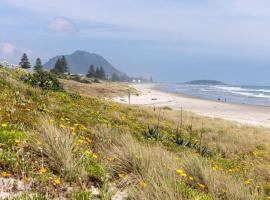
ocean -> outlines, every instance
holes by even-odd
[[[183,84],[159,84],[158,86],[160,90],[167,92],[177,93],[186,95],[205,99],[225,102],[241,104],[259,105],[264,106],[270,106],[270,86],[248,86],[226,85],[205,85]]]

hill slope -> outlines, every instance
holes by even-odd
[[[123,73],[118,70],[104,58],[101,56],[97,54],[91,53],[84,51],[75,51],[75,52],[69,55],[64,55],[68,63],[70,70],[71,73],[86,74],[88,71],[90,65],[94,65],[96,67],[103,67],[109,77],[111,77],[113,73],[115,73],[120,76],[124,75],[124,73]],[[44,65],[46,69],[52,69],[54,66],[58,58],[59,58],[63,55],[57,56],[53,58],[52,58],[47,62]]]
[[[14,70],[0,67],[0,195],[0,199],[4,199],[2,195],[24,199],[69,199],[73,200],[92,199],[100,199],[104,200],[117,199],[114,195],[122,191],[122,196],[127,195],[131,200],[188,199],[199,199],[203,200],[224,199],[236,200],[243,199],[267,199],[270,195],[270,149],[269,129],[240,126],[226,121],[198,116],[188,112],[181,113],[167,110],[117,104],[100,98],[90,97],[82,90],[75,93],[68,91],[44,91],[23,81],[21,77],[30,76],[29,72],[21,69]],[[104,90],[99,90],[100,94],[104,94]],[[177,128],[181,119],[181,127]],[[86,86],[91,87],[93,83]]]

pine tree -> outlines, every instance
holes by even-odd
[[[112,75],[112,81],[120,81],[120,76],[118,74],[114,73]]]
[[[58,74],[64,74],[65,72],[69,72],[68,65],[66,60],[64,56],[60,57],[62,58],[58,58],[55,64],[54,69],[51,70],[51,72]]]
[[[24,53],[19,64],[21,67],[22,68],[26,69],[31,68],[31,65],[26,54],[27,53]]]
[[[97,66],[95,74],[95,78],[101,78],[101,77],[100,74],[101,76],[100,72],[100,68],[98,67]]]
[[[43,66],[40,58],[37,58],[36,61],[34,68],[35,71],[42,71],[43,70]]]
[[[61,65],[61,73],[69,72],[68,64],[65,58],[65,56],[62,56],[61,61],[60,59]]]
[[[106,74],[104,69],[101,65],[100,70],[100,79],[101,79],[105,80],[106,78]]]
[[[52,72],[58,74],[62,73],[62,68],[60,59],[57,59],[57,60],[54,67],[51,71]]]
[[[95,77],[96,75],[96,71],[94,66],[92,64],[89,68],[87,75],[87,77]]]

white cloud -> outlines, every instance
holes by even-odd
[[[30,11],[38,16],[49,18],[58,16],[60,12],[63,18],[56,18],[49,23],[49,29],[58,32],[72,32],[76,31],[76,26],[71,22],[79,22],[85,26],[80,28],[80,36],[97,36],[105,38],[110,37],[137,39],[177,40],[194,42],[213,45],[234,45],[266,46],[270,41],[269,15],[270,4],[270,0],[207,0],[203,1],[193,0],[186,1],[182,0],[116,0],[112,1],[104,0],[48,0],[44,1],[38,0],[1,0],[1,2],[17,7],[21,9]],[[95,29],[90,25],[96,23],[112,25],[107,29]],[[114,29],[118,26],[123,27],[128,31],[119,31]]]
[[[58,17],[54,19],[48,24],[48,29],[52,31],[59,32],[66,32],[70,33],[73,32],[77,32],[77,29],[73,23],[69,20],[63,17]]]
[[[13,55],[15,52],[16,51],[16,47],[13,45],[9,43],[2,43],[4,44],[0,45],[0,54],[7,55]]]
[[[4,43],[0,43],[0,60],[8,60],[12,62],[18,62],[18,61],[24,52],[25,53],[28,55],[33,57],[34,55],[33,51],[30,50],[30,49],[23,47],[17,46],[13,44],[6,42]]]

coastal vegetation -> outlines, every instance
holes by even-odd
[[[265,200],[270,198],[270,149],[269,129],[247,126],[227,121],[199,116],[188,112],[176,112],[168,107],[164,107],[155,109],[141,106],[122,105],[103,98],[104,94],[108,97],[123,95],[129,91],[136,93],[133,89],[116,83],[106,82],[85,84],[69,80],[60,80],[54,75],[48,72],[40,72],[30,73],[21,68],[13,69],[1,67],[0,72],[0,181],[5,184],[0,185],[0,192],[5,193],[9,199],[52,199],[56,198],[79,199],[112,199],[115,195],[126,196],[130,199],[154,200],[159,199],[201,199],[205,200],[216,199],[238,200],[255,199]],[[115,90],[106,89],[109,85]]]

